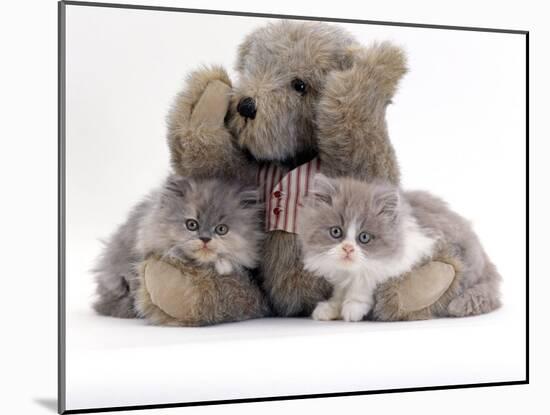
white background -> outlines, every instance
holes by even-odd
[[[2,186],[8,190],[4,229],[8,229],[4,262],[10,264],[5,275],[9,284],[5,313],[9,327],[16,329],[9,337],[8,348],[3,354],[8,357],[3,364],[10,376],[10,386],[18,385],[17,391],[8,394],[16,405],[33,405],[35,400],[50,399],[55,396],[55,275],[55,162],[55,12],[53,3],[48,10],[43,1],[44,11],[25,15],[26,20],[10,18],[8,24],[2,26],[4,42],[18,38],[17,43],[8,43],[8,50],[12,52],[6,74],[2,78],[9,95],[4,108],[6,133],[2,134],[6,157],[1,166],[6,169],[2,176],[7,182]],[[443,405],[450,413],[462,413],[467,409],[489,406],[502,413],[518,412],[517,404],[535,405],[538,390],[544,389],[543,369],[548,361],[544,354],[536,353],[537,367],[533,372],[534,385],[523,387],[376,396],[324,400],[232,406],[225,408],[197,408],[164,412],[197,412],[234,411],[254,413],[258,411],[322,411],[352,409],[385,410],[415,409],[424,413],[438,413]],[[235,3],[233,9],[286,13],[366,18],[370,19],[532,29],[533,50],[544,50],[536,21],[541,13],[498,3],[498,9],[475,7],[475,13],[462,2],[460,8],[444,10],[415,4],[414,8],[378,5],[365,10],[333,5],[323,9],[280,3],[278,9]],[[530,77],[538,87],[534,94],[536,100],[545,92],[543,79],[539,80],[536,74],[547,72],[547,62],[541,59]],[[546,281],[536,279],[537,268],[533,268],[532,281],[540,298],[533,301],[543,311]],[[533,126],[534,136],[544,137],[543,124]],[[543,116],[537,117],[537,111],[544,111],[544,104],[534,106],[533,119],[545,120]],[[535,157],[544,157],[542,142],[537,141],[534,146],[537,150]],[[535,327],[546,318],[541,312],[535,315]],[[207,7],[204,3],[185,2],[184,6]],[[534,252],[534,257],[543,258],[542,245],[532,246],[541,250],[540,255]],[[544,166],[535,158],[532,165],[542,170]],[[228,8],[212,1],[210,8]],[[21,353],[22,359],[11,358],[16,350]],[[453,204],[459,210],[467,215],[467,208]],[[392,123],[392,138],[395,142],[397,133]],[[539,235],[545,235],[538,217]],[[404,153],[396,144],[402,163]],[[22,110],[20,114],[11,111],[15,106]],[[18,222],[13,219],[17,212],[22,216]],[[536,196],[544,203],[544,195],[540,193]],[[20,152],[21,158],[13,156],[15,150]],[[546,349],[542,343],[536,350]],[[544,174],[541,170],[536,177],[540,178]],[[502,231],[505,240],[509,232]],[[539,336],[537,341],[547,341]]]
[[[168,168],[165,122],[166,112],[185,75],[201,64],[218,63],[231,69],[239,43],[252,29],[266,24],[266,19],[69,6],[67,10],[67,391],[67,409],[346,391],[520,380],[525,379],[525,253],[519,247],[525,246],[525,36],[516,35],[349,24],[342,24],[365,46],[374,41],[390,40],[407,50],[410,69],[388,114],[389,132],[402,165],[405,188],[427,188],[445,199],[472,222],[504,277],[504,307],[496,313],[473,319],[397,324],[320,324],[311,320],[266,320],[200,329],[172,329],[145,327],[144,321],[123,321],[95,316],[89,305],[94,286],[89,272],[101,246],[97,240],[111,233],[126,215],[129,208],[163,178]]]

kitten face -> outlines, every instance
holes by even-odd
[[[263,235],[261,224],[261,205],[257,203],[257,192],[232,183],[219,180],[194,181],[178,176],[170,176],[163,187],[153,214],[148,221],[148,226],[140,233],[149,243],[148,250],[160,251],[164,254],[176,257],[185,257],[194,261],[200,265],[214,264],[226,273],[231,270],[231,266],[256,267],[259,261],[261,242]]]
[[[331,179],[319,174],[315,179],[312,192],[306,201],[299,225],[299,234],[304,255],[304,262],[306,269],[335,283],[349,273],[363,271],[373,271],[377,264],[396,255],[402,248],[403,231],[401,225],[401,216],[398,190],[392,187],[380,184],[369,184],[349,179]]]

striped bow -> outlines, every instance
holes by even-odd
[[[301,165],[294,169],[287,172],[282,168],[274,164],[267,164],[260,167],[257,174],[257,182],[262,200],[265,204],[265,215],[266,231],[270,231],[279,230],[291,233],[296,233],[297,226],[297,222],[303,199],[307,194],[314,177],[320,170],[320,160],[316,158],[309,162]]]

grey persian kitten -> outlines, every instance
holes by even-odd
[[[305,268],[330,282],[334,288],[333,295],[329,300],[318,303],[312,314],[313,319],[322,320],[342,319],[348,321],[361,321],[372,308],[374,291],[378,284],[408,272],[414,267],[430,260],[439,252],[444,249],[458,253],[463,265],[460,275],[459,291],[450,302],[444,315],[451,316],[475,315],[492,311],[500,306],[499,291],[500,276],[486,254],[468,222],[448,208],[443,201],[425,192],[403,192],[394,186],[383,183],[366,183],[347,178],[341,179],[330,179],[322,175],[316,175],[313,189],[306,201],[299,228],[299,234],[304,255]]]
[[[151,254],[186,261],[198,267],[212,267],[218,274],[245,273],[258,266],[263,237],[261,208],[256,191],[237,184],[220,180],[208,180],[196,181],[171,174],[160,189],[156,190],[132,210],[128,218],[109,239],[95,269],[98,299],[94,304],[95,310],[100,314],[129,318],[137,316],[134,306],[135,292],[139,283],[136,266]]]

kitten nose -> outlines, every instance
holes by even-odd
[[[212,239],[209,237],[199,237],[200,240],[203,241],[204,244],[206,244]]]
[[[254,99],[250,97],[243,97],[239,102],[237,106],[237,110],[240,115],[246,118],[254,119],[256,115],[256,108]]]
[[[348,255],[354,252],[355,250],[355,248],[353,246],[349,244],[346,244],[342,246],[342,248]]]

